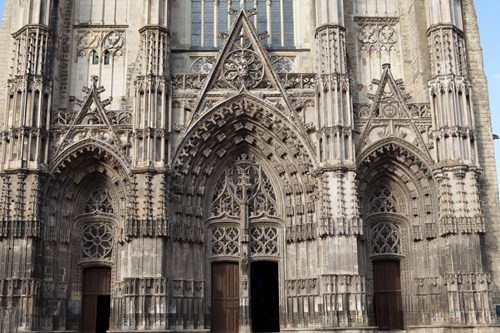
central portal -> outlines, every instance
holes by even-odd
[[[252,332],[280,332],[279,317],[279,298],[278,275],[278,263],[270,261],[259,261],[251,263],[251,297],[250,301],[251,307]]]

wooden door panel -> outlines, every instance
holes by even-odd
[[[82,300],[82,333],[95,333],[96,327],[97,305],[97,297],[94,295],[83,295]]]
[[[401,295],[400,266],[399,261],[389,260],[385,260],[383,261],[373,261],[374,292],[376,317],[377,324],[381,330],[398,329],[404,329],[402,299]]]
[[[82,307],[82,333],[101,333],[105,332],[109,329],[110,301],[111,279],[111,272],[110,268],[104,267],[92,267],[84,270],[83,274]]]
[[[239,326],[239,265],[236,263],[214,263],[211,267],[212,271],[211,278],[211,332],[238,332]]]

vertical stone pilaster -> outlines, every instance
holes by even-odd
[[[446,282],[448,309],[447,320],[452,324],[483,324],[490,323],[489,304],[475,303],[471,299],[482,299],[486,294],[489,298],[490,279],[482,264],[478,265],[481,254],[479,235],[485,232],[484,219],[478,189],[479,164],[476,137],[475,111],[473,105],[474,93],[470,83],[465,35],[463,30],[462,9],[461,1],[427,1],[427,7],[429,28],[427,34],[430,48],[431,70],[432,78],[429,82],[429,92],[431,104],[432,124],[432,136],[434,147],[435,176],[439,187],[439,230],[441,246],[448,254],[446,261],[454,264],[447,264],[442,259],[444,270],[442,278]]]
[[[317,148],[320,172],[322,173],[323,203],[319,233],[320,238],[318,246],[322,249],[322,270],[320,278],[323,282],[326,278],[364,281],[364,277],[360,276],[357,263],[357,238],[362,232],[359,216],[354,166],[356,161],[355,157],[353,137],[353,110],[347,64],[346,33],[344,22],[344,2],[340,0],[334,1],[318,1],[316,9],[317,26],[316,31],[317,63],[318,84],[317,89],[318,121]],[[360,325],[368,322],[366,314],[366,296],[363,285],[356,296],[350,294],[351,290],[339,290],[336,285],[327,284],[321,288],[320,296],[323,300],[323,325],[330,327],[338,326],[345,327]],[[355,301],[345,304],[342,311],[334,313],[332,302],[342,302],[348,298]],[[349,272],[349,275],[335,276],[338,271]],[[344,264],[352,263],[351,268]]]

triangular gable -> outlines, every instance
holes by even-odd
[[[383,64],[383,72],[380,80],[373,80],[374,84],[379,85],[375,95],[369,95],[369,98],[373,100],[369,113],[368,120],[362,131],[358,148],[360,151],[368,145],[376,141],[391,137],[404,140],[418,147],[424,151],[428,151],[420,132],[416,125],[406,101],[411,97],[405,93],[402,80],[395,80],[392,74],[390,64]]]
[[[111,104],[111,98],[101,100],[100,95],[106,90],[101,86],[97,86],[98,78],[97,76],[91,76],[92,84],[90,87],[85,87],[81,90],[86,94],[83,100],[77,100],[77,104],[81,106],[81,108],[72,122],[69,128],[65,134],[56,154],[57,155],[65,149],[69,145],[70,138],[73,137],[78,128],[98,128],[102,129],[104,127],[106,132],[112,137],[112,140],[106,140],[113,142],[120,151],[121,149],[116,143],[120,142],[106,113],[105,107]]]
[[[261,37],[268,34],[264,33],[258,35],[245,10],[239,10],[235,21],[230,32],[226,37],[225,44],[219,52],[212,70],[201,91],[201,96],[194,111],[193,115],[201,113],[205,104],[205,99],[211,92],[218,93],[231,91],[235,94],[254,90],[279,92],[284,99],[284,103],[291,111],[291,105],[287,98],[285,91],[277,75],[272,69],[272,65],[268,55],[261,42]]]

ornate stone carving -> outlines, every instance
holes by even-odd
[[[269,83],[263,82],[264,76],[264,65],[260,59],[260,56],[256,53],[251,40],[244,35],[241,35],[233,42],[231,50],[227,55],[223,61],[223,71],[221,77],[217,80],[215,85],[220,88],[224,88],[228,86],[237,89],[243,87],[247,89],[250,89],[258,87],[268,87]]]
[[[113,244],[113,228],[109,224],[101,223],[93,223],[83,228],[82,239],[82,257],[85,259],[99,260],[106,259],[110,259],[112,254]]]
[[[388,19],[385,21],[378,19],[374,21],[369,20],[369,18],[363,18],[362,20],[358,18],[357,20],[358,26],[358,37],[361,52],[393,52],[397,50],[397,44],[398,38],[395,26],[398,21],[397,19]]]
[[[372,226],[370,231],[371,239],[371,255],[382,255],[401,254],[401,232],[399,226],[393,223],[386,223],[382,222],[376,224]]]
[[[217,190],[214,195],[211,211],[212,216],[219,216],[224,214],[237,217],[241,214],[240,204],[244,204],[248,205],[248,211],[251,216],[258,216],[264,214],[271,216],[276,215],[276,198],[271,184],[267,176],[259,166],[242,162],[229,169],[223,173],[216,186]]]
[[[90,194],[90,196],[86,202],[84,206],[84,213],[104,213],[113,214],[114,210],[113,209],[112,202],[106,189],[98,189]]]
[[[273,70],[277,73],[293,73],[294,71],[294,59],[290,57],[282,56],[272,56],[271,58],[271,62]]]
[[[263,255],[267,256],[272,255],[279,255],[278,236],[278,229],[273,227],[253,227],[250,229],[251,243],[251,255]]]
[[[211,229],[211,255],[239,255],[239,229],[232,227],[215,227]]]
[[[200,57],[195,59],[192,63],[191,65],[191,69],[192,73],[199,74],[210,74],[211,71],[215,62],[215,58],[213,57],[209,57],[203,56],[205,57]]]
[[[79,30],[77,33],[77,57],[84,57],[88,58],[95,55],[100,61],[104,61],[104,55],[107,53],[114,57],[120,56],[123,54],[125,45],[125,30],[99,30],[93,29],[91,30]]]
[[[381,186],[376,190],[373,193],[370,198],[368,210],[370,214],[379,213],[401,213],[403,210],[397,196],[393,194],[391,190],[385,186]]]

